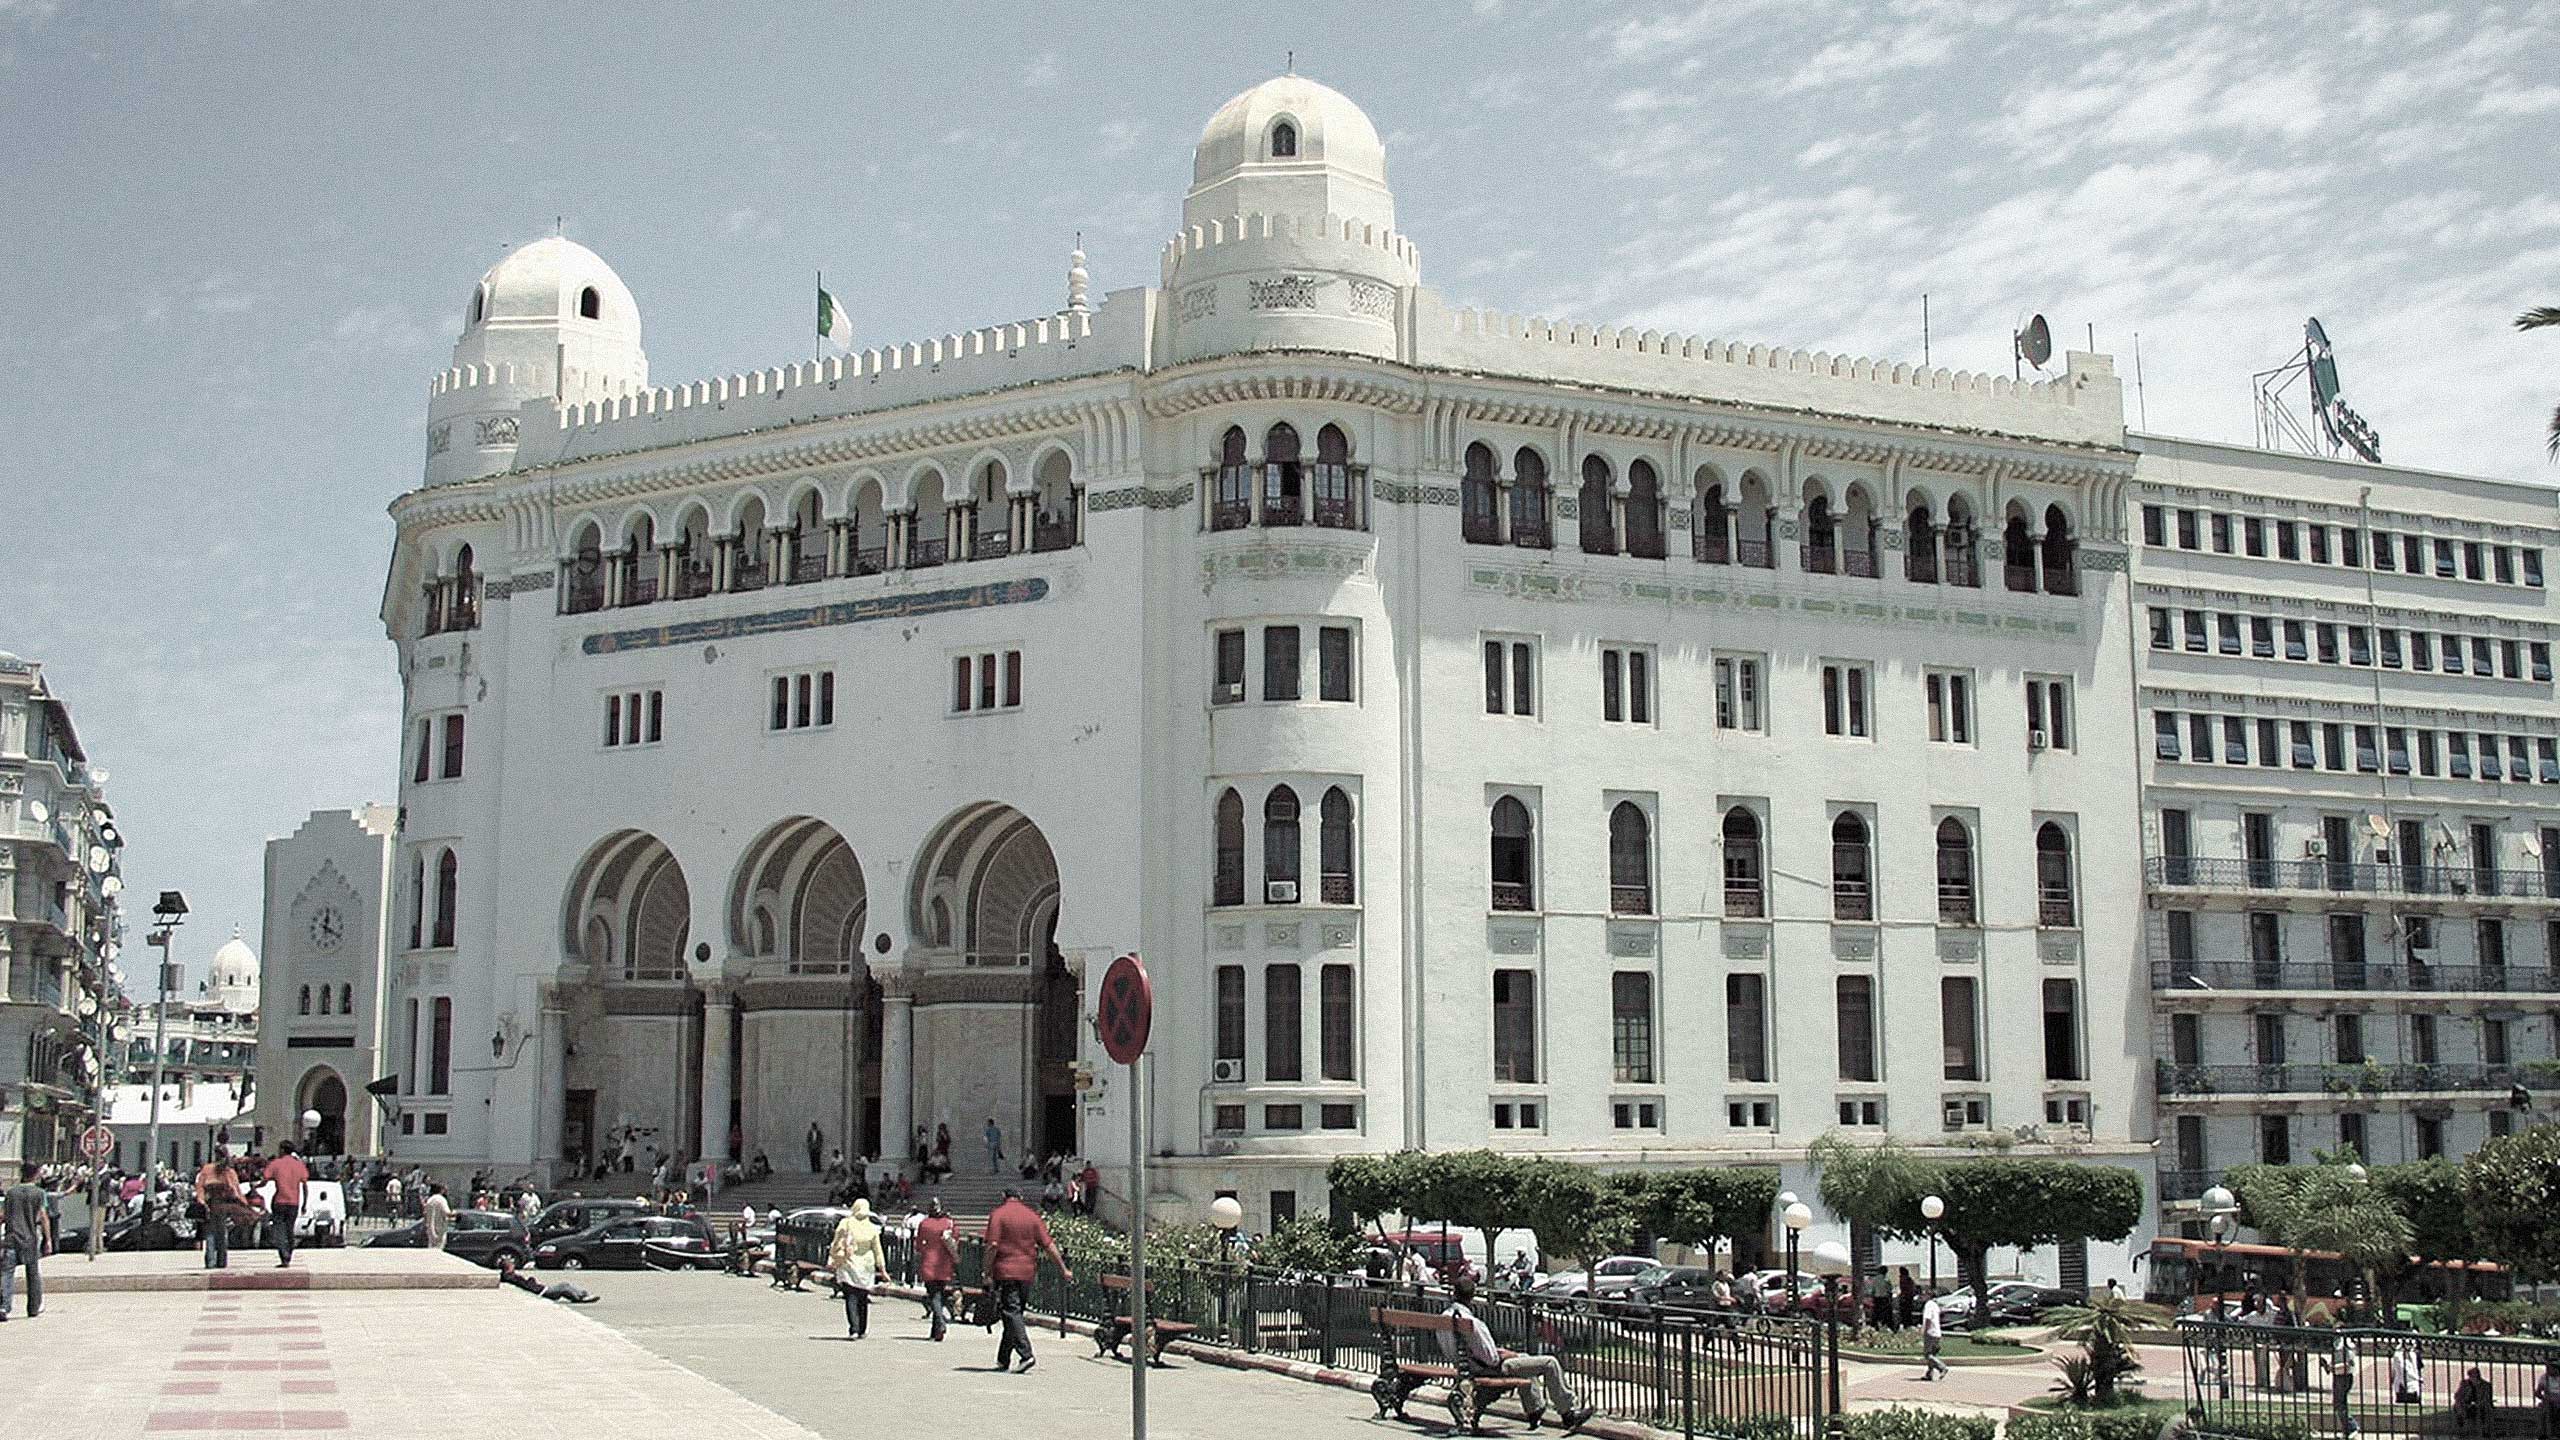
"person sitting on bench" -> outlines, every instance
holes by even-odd
[[[1461,1273],[1451,1283],[1452,1302],[1443,1313],[1454,1322],[1460,1346],[1459,1363],[1478,1372],[1528,1380],[1534,1382],[1521,1391],[1521,1404],[1531,1427],[1539,1425],[1548,1402],[1557,1408],[1567,1429],[1577,1428],[1592,1416],[1592,1408],[1579,1402],[1568,1387],[1561,1362],[1553,1356],[1519,1354],[1498,1349],[1482,1320],[1470,1308],[1477,1290],[1472,1277]]]

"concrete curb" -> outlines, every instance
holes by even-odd
[[[316,1272],[311,1270],[277,1269],[243,1271],[209,1270],[171,1274],[90,1274],[48,1267],[44,1277],[47,1293],[70,1294],[173,1292],[459,1290],[494,1288],[498,1282],[495,1273]]]

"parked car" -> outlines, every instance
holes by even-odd
[[[1731,1308],[1730,1304],[1719,1305],[1714,1293],[1715,1269],[1704,1266],[1657,1266],[1639,1273],[1622,1295],[1628,1303],[1660,1308],[1707,1311]]]
[[[2084,1303],[2084,1297],[2073,1291],[2021,1281],[2011,1281],[1992,1286],[1988,1293],[1987,1325],[2019,1325],[2037,1323],[2047,1311],[2060,1307]]]
[[[594,1198],[574,1197],[554,1201],[539,1212],[529,1227],[536,1244],[588,1229],[612,1219],[652,1213],[654,1208],[646,1202],[635,1198]]]
[[[534,1243],[518,1216],[498,1211],[465,1210],[453,1212],[444,1251],[493,1269],[510,1256],[521,1265],[534,1251]],[[365,1247],[426,1248],[426,1222],[418,1221],[373,1234],[365,1242]]]
[[[772,1262],[778,1271],[790,1266],[822,1266],[835,1229],[849,1211],[835,1206],[815,1206],[795,1209],[775,1223]]]
[[[1443,1283],[1462,1274],[1474,1274],[1475,1268],[1465,1251],[1466,1231],[1432,1228],[1387,1233],[1378,1238],[1393,1253],[1405,1248],[1419,1250],[1437,1277]]]
[[[1663,1267],[1647,1256],[1619,1255],[1607,1258],[1586,1270],[1558,1272],[1531,1289],[1531,1295],[1554,1299],[1615,1299],[1621,1297],[1636,1281],[1638,1276]]]
[[[531,1258],[536,1269],[577,1269],[584,1268],[639,1269],[655,1260],[684,1265],[721,1263],[724,1251],[707,1223],[698,1216],[626,1216],[536,1245]]]

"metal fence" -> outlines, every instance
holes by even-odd
[[[2547,1408],[2538,1391],[2547,1373],[2560,1378],[2560,1344],[2544,1340],[2429,1334],[2393,1329],[2297,1329],[2218,1321],[2181,1321],[2185,1398],[2201,1432],[2252,1437],[2350,1433],[2440,1436],[2549,1436],[2560,1419],[2560,1397]]]
[[[1817,1434],[1838,1392],[1836,1334],[1814,1320],[1679,1310],[1593,1301],[1551,1301],[1514,1294],[1480,1295],[1472,1307],[1502,1349],[1560,1357],[1577,1398],[1602,1413],[1690,1436],[1739,1436],[1747,1422],[1776,1420]],[[1194,1326],[1186,1338],[1196,1343],[1291,1359],[1361,1374],[1379,1373],[1385,1343],[1374,1313],[1383,1308],[1440,1312],[1449,1302],[1445,1291],[1228,1264],[1159,1260],[1148,1267],[1150,1317]],[[1076,1269],[1072,1283],[1044,1263],[1028,1299],[1034,1319],[1100,1323],[1126,1314],[1128,1294],[1105,1288],[1104,1275],[1126,1275],[1125,1261],[1070,1258]],[[975,1288],[986,1273],[983,1241],[962,1240],[955,1284]],[[915,1260],[901,1236],[885,1235],[892,1276],[912,1282]]]

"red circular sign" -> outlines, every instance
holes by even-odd
[[[1152,984],[1139,957],[1133,953],[1119,956],[1106,971],[1098,994],[1097,1021],[1107,1055],[1118,1064],[1133,1064],[1146,1047],[1151,1026],[1152,1006]]]
[[[114,1152],[116,1142],[112,1131],[102,1124],[93,1124],[84,1131],[80,1143],[84,1155],[93,1161],[104,1160]]]

